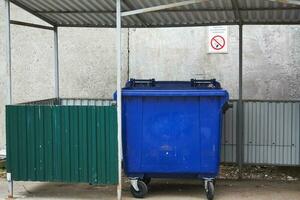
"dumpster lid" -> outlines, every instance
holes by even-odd
[[[154,79],[130,79],[126,84],[125,88],[122,89],[129,90],[180,90],[189,90],[218,89],[222,89],[220,84],[216,79],[204,80],[191,79],[190,81],[157,81]]]

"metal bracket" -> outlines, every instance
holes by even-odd
[[[138,178],[130,178],[130,182],[133,187],[136,191],[139,191],[138,182]]]
[[[210,182],[214,180],[213,178],[204,178],[204,187],[206,192],[208,192],[208,182]]]

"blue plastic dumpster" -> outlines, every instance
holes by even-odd
[[[220,159],[220,147],[222,119],[222,112],[227,104],[228,100],[228,92],[222,89],[219,82],[214,80],[168,81],[142,80],[131,79],[122,90],[123,149],[124,169],[131,182],[131,191],[133,196],[139,198],[143,198],[148,191],[147,185],[153,177],[193,177],[205,180],[205,189],[208,199],[213,199],[214,193],[214,178],[218,175]]]

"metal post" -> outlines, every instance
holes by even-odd
[[[8,85],[9,91],[9,104],[12,104],[12,90],[11,65],[11,36],[10,17],[10,2],[9,0],[5,0],[5,6],[6,14],[5,12],[6,26],[6,66],[8,71],[9,79],[9,87]],[[8,199],[14,198],[13,197],[13,181],[11,175],[11,174],[8,170],[7,174],[8,192]]]
[[[239,89],[238,102],[238,106],[237,111],[238,109],[237,118],[237,161],[239,168],[240,173],[239,175],[241,179],[242,171],[241,173],[242,169],[244,156],[243,133],[243,121],[244,117],[243,108],[243,26],[241,23],[239,26]]]
[[[11,173],[7,173],[7,177],[8,187],[8,199],[13,199],[13,181],[11,175]]]
[[[5,12],[6,22],[6,64],[8,72],[9,78],[9,86],[8,84],[9,92],[9,104],[12,104],[12,81],[11,64],[11,34],[10,17],[10,2],[9,0],[5,0],[5,6],[6,14]]]
[[[54,30],[54,73],[55,89],[55,99],[56,97],[59,101],[59,63],[58,46],[58,29],[55,25]]]
[[[5,0],[5,7],[6,13],[5,11],[6,23],[6,68],[8,71],[9,81],[8,85],[9,83],[8,89],[9,87],[9,104],[12,104],[12,88],[11,69],[11,34],[10,27],[10,4],[9,0]],[[8,199],[14,198],[13,197],[13,182],[10,171],[9,173],[8,171],[6,175],[8,187],[7,190],[8,194],[7,195]]]
[[[122,68],[121,45],[121,0],[116,0],[116,37],[117,67],[117,111],[118,131],[118,180],[117,195],[117,199],[120,200],[122,199],[122,119],[121,115],[122,109],[121,98],[122,100],[121,91],[121,74]]]

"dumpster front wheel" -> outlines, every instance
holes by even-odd
[[[208,200],[213,200],[214,198],[214,182],[212,181],[205,181],[205,189],[206,195]]]
[[[131,185],[130,190],[133,196],[133,197],[138,198],[144,198],[145,196],[148,192],[148,188],[146,184],[147,183],[145,183],[142,181],[138,180],[137,183],[138,189],[140,190],[136,190],[133,185]]]

